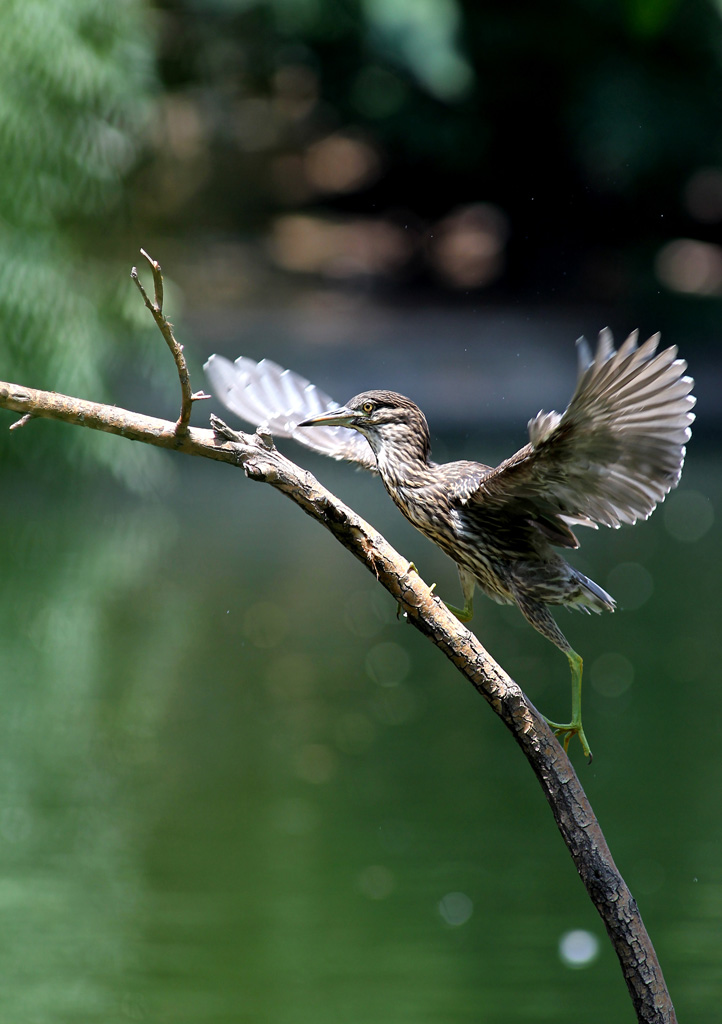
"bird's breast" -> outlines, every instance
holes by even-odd
[[[410,522],[418,529],[437,543],[441,543],[442,538],[447,537],[451,540],[455,533],[455,525],[451,511],[441,492],[432,485],[420,483],[415,486],[406,483],[390,484],[386,482],[387,489],[396,504]]]

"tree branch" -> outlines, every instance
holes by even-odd
[[[519,687],[488,654],[475,635],[460,623],[418,575],[415,570],[376,530],[321,485],[310,473],[294,464],[276,449],[270,436],[259,430],[254,434],[236,432],[215,416],[210,417],[213,430],[190,428],[188,422],[193,400],[206,395],[192,394],[184,356],[162,311],[162,277],[159,265],[144,253],[154,271],[155,303],[149,300],[133,269],[134,278],[176,362],[183,396],[181,413],[176,423],[89,401],[0,381],[0,406],[22,414],[15,427],[34,417],[49,418],[120,435],[129,439],[241,466],[250,479],[265,482],[281,491],[333,534],[380,582],[405,611],[408,620],[440,649],[499,715],[526,756],[541,785],[561,833],[589,895],[602,918],[621,965],[638,1019],[646,1024],[676,1024],[676,1017],[657,957],[633,897],[617,869],[593,811],[569,759],[544,720]]]

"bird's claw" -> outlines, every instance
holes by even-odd
[[[578,735],[583,751],[584,755],[587,759],[587,763],[591,764],[593,760],[593,756],[584,732],[581,721],[564,724],[557,723],[545,718],[545,720],[552,730],[557,738],[563,743],[565,753],[568,753],[569,743],[574,735]]]
[[[409,575],[412,571],[418,575],[418,570],[413,561],[409,561],[406,571],[404,575]],[[397,618],[406,617],[406,614],[399,602],[397,605]],[[438,584],[434,583],[429,586],[429,593],[433,594]]]

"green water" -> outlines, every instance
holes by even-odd
[[[38,486],[7,490],[2,509],[2,713],[0,717],[0,1020],[13,1024],[157,1022],[161,1024],[417,1024],[539,1022],[602,1024],[635,1020],[620,970],[528,766],[489,708],[430,644],[396,617],[392,600],[334,540],[278,494],[224,467],[177,458],[175,488],[146,503],[90,486],[62,505]],[[722,996],[722,824],[719,587],[720,541],[709,510],[720,507],[720,464],[703,450],[693,452],[682,489],[646,525],[586,535],[577,563],[627,608],[603,619],[561,613],[560,622],[586,664],[585,725],[596,759],[590,768],[572,753],[618,864],[637,897],[682,1021],[718,1021]],[[475,628],[490,649],[551,718],[570,710],[566,661],[513,611],[478,600]],[[403,522],[376,480],[308,457],[305,462],[385,533],[451,601],[459,596],[453,566]],[[560,939],[577,928],[598,938],[598,956],[572,968],[559,956]]]

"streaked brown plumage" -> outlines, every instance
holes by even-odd
[[[387,491],[408,520],[457,562],[465,602],[462,610],[453,609],[464,622],[471,618],[473,590],[477,584],[496,602],[515,603],[530,623],[568,655],[573,677],[573,718],[566,724],[551,723],[567,747],[571,736],[578,733],[586,755],[590,751],[581,724],[581,658],[573,651],[547,606],[563,605],[587,611],[614,610],[614,599],[560,556],[555,549],[579,547],[572,526],[617,526],[646,518],[679,480],[692,421],[692,383],[674,347],[657,354],[658,334],[638,348],[636,332],[615,352],[610,332],[603,331],[593,359],[584,339],[579,342],[580,370],[576,390],[564,414],[540,412],[529,424],[529,444],[495,468],[467,460],[440,465],[431,461],[429,431],[424,414],[411,400],[391,391],[368,391],[354,397],[343,408],[328,408],[302,420],[287,412],[284,433],[299,437],[299,427],[347,427],[359,432],[355,437],[339,430],[337,439],[326,433],[317,446],[327,453],[371,465],[370,452]],[[358,445],[361,434],[369,446]]]

